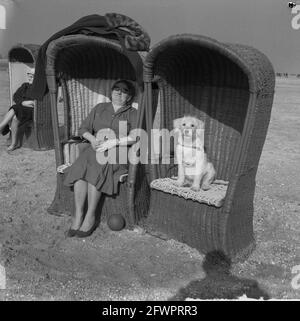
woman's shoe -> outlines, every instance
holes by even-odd
[[[1,134],[4,136],[7,135],[10,131],[9,125],[7,125],[1,130]]]
[[[11,145],[7,148],[7,152],[11,152],[21,147],[18,146],[16,145]]]
[[[80,238],[88,237],[89,236],[94,232],[97,227],[97,224],[94,224],[92,227],[92,228],[87,231],[83,231],[77,230],[76,232],[76,236]]]
[[[68,231],[66,231],[65,235],[68,237],[73,237],[77,235],[77,231],[79,230],[75,230],[70,228]]]

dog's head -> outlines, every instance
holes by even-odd
[[[199,137],[202,142],[204,141],[204,122],[201,120],[195,117],[191,116],[184,116],[184,117],[173,120],[173,124],[175,131],[180,131],[181,134],[183,138],[187,139],[191,139],[193,140],[197,138],[195,137]]]

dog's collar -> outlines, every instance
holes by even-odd
[[[183,164],[186,166],[184,167],[189,167],[190,168],[195,167],[195,163],[189,163],[184,161]]]
[[[179,145],[186,148],[190,148],[198,150],[203,150],[205,149],[201,146],[202,147],[192,146],[187,146],[180,143],[177,144]]]

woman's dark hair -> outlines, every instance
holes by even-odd
[[[136,92],[135,88],[131,81],[124,79],[118,79],[113,85],[111,89],[112,92],[113,90],[118,84],[122,83],[126,84],[126,85],[128,89],[128,94],[131,98],[128,102],[128,104],[131,104],[134,99]]]

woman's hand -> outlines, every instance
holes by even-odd
[[[89,132],[86,132],[82,134],[82,137],[90,142],[93,149],[94,150],[96,151],[99,146],[101,142],[100,140],[99,140],[93,135]]]
[[[103,142],[104,141],[102,141],[96,151],[99,152],[103,152],[107,150],[111,149],[117,146],[117,139],[110,139]]]
[[[91,140],[90,138],[91,147],[92,145],[93,150],[97,151],[97,150],[99,147],[101,143],[101,141],[97,140],[94,136]]]
[[[23,106],[28,107],[34,107],[34,101],[30,100],[25,100],[27,101],[23,101],[22,104]]]

